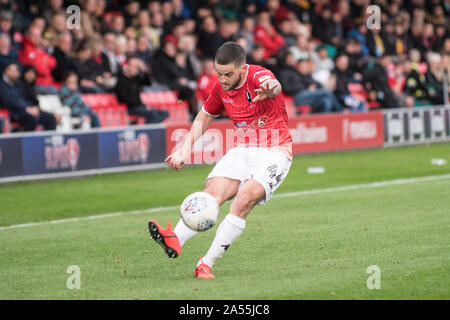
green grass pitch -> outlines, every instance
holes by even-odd
[[[199,256],[205,254],[214,236],[216,227],[193,238],[186,244],[180,258],[168,259],[159,246],[148,237],[147,222],[151,217],[164,225],[170,219],[175,224],[180,216],[177,209],[145,211],[152,208],[177,206],[187,194],[200,190],[211,166],[187,167],[178,172],[165,170],[102,175],[73,179],[0,185],[0,299],[450,299],[450,175],[450,165],[438,166],[430,164],[432,158],[443,158],[450,162],[450,144],[437,144],[425,146],[370,150],[295,157],[288,177],[267,206],[258,206],[249,215],[245,231],[213,268],[216,280],[198,280],[192,274]],[[379,267],[381,288],[369,290],[366,284],[370,275],[366,271],[372,264]],[[67,267],[77,265],[80,271],[81,288],[69,290]],[[405,183],[388,183],[382,186],[370,186],[373,182],[413,178]],[[323,174],[307,174],[306,167],[323,166],[327,171]],[[336,187],[370,184],[366,188],[354,187],[347,190]],[[282,197],[289,192],[320,190],[309,194],[305,192]],[[221,219],[226,215],[229,203],[221,207]],[[435,180],[413,180],[428,176],[440,176]],[[28,223],[39,224],[16,228],[10,226]],[[94,220],[95,215],[112,213]],[[45,223],[54,220],[59,223]]]

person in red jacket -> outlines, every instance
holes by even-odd
[[[218,77],[214,65],[214,61],[211,59],[204,60],[202,74],[198,77],[197,82],[196,95],[198,100],[202,103],[207,100],[212,91],[214,87],[216,82],[218,81]]]
[[[257,24],[254,31],[255,36],[254,41],[262,44],[265,50],[264,59],[268,59],[277,53],[284,45],[284,38],[277,32],[275,28],[271,23],[270,15],[268,11],[261,11],[257,17]]]
[[[49,54],[41,47],[42,33],[40,28],[33,26],[31,26],[23,40],[22,47],[18,54],[18,60],[23,65],[30,65],[34,67],[37,73],[36,84],[36,90],[37,94],[57,94],[58,90],[55,86],[55,82],[52,76],[52,71],[56,66],[57,63],[55,58]]]

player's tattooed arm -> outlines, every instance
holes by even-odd
[[[281,91],[281,85],[277,80],[273,79],[266,80],[258,89],[254,89],[257,94],[257,95],[253,100],[253,102],[261,101],[267,98],[272,98],[277,96]]]

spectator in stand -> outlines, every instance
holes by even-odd
[[[149,40],[146,34],[144,33],[139,33],[137,37],[136,49],[135,54],[138,57],[144,62],[148,69],[149,70],[151,70],[152,56],[152,52],[149,45]]]
[[[110,91],[114,89],[117,81],[117,77],[113,76],[111,72],[107,68],[103,62],[102,53],[102,45],[99,38],[98,40],[91,41],[91,59],[90,63],[92,64],[92,72],[96,75],[95,79],[97,84],[106,91]]]
[[[96,38],[100,37],[101,29],[101,25],[96,15],[97,4],[97,0],[82,0],[82,10],[80,15],[80,19],[81,29],[86,38]]]
[[[38,98],[36,94],[35,86],[36,76],[37,76],[34,67],[30,66],[23,66],[22,69],[22,73],[21,77],[20,82],[22,89],[24,98],[32,104],[40,107]]]
[[[330,5],[323,5],[318,15],[313,21],[313,36],[314,36],[320,39],[324,42],[328,44],[336,46],[339,44],[340,38],[342,31],[337,25],[341,25],[334,20],[336,19],[338,20],[342,18],[338,12],[334,13],[337,17],[333,19],[333,15]]]
[[[285,18],[279,24],[279,34],[283,37],[284,41],[284,47],[282,48],[289,48],[296,45],[297,37],[297,33],[294,26],[295,26],[293,19]]]
[[[219,23],[219,33],[222,39],[222,43],[223,43],[231,41],[235,41],[238,34],[239,28],[239,24],[237,20],[223,18]]]
[[[114,45],[114,53],[113,51],[114,57],[113,63],[115,66],[113,69],[117,71],[112,73],[114,74],[120,73],[120,72],[124,66],[127,62],[126,51],[127,53],[127,39],[124,35],[120,35],[116,37]]]
[[[385,48],[385,44],[383,39],[380,34],[380,30],[375,28],[369,30],[367,34],[366,40],[367,46],[371,55],[376,57],[380,57],[385,54],[386,49]]]
[[[56,60],[56,67],[52,70],[52,75],[56,83],[60,83],[63,81],[64,77],[70,70],[74,70],[75,68],[73,60],[71,56],[72,52],[72,35],[68,32],[62,32],[58,37],[58,41],[53,53],[53,56]]]
[[[341,54],[336,57],[336,66],[333,72],[335,87],[333,93],[337,97],[339,101],[344,107],[352,112],[361,112],[366,110],[366,102],[362,97],[358,97],[350,94],[348,87],[348,83],[360,83],[354,76],[353,72],[349,68],[349,61],[348,56],[344,54]]]
[[[297,68],[293,68],[292,64],[295,63],[290,54],[288,53],[285,58],[285,65],[280,74],[280,81],[285,93],[294,96],[294,103],[296,106],[307,105],[311,105],[313,114],[323,112],[327,113],[332,112],[340,112],[344,109],[332,92],[324,88],[312,78],[311,61],[308,59],[303,59],[298,62]]]
[[[363,70],[367,60],[362,53],[362,49],[361,44],[357,38],[351,38],[347,40],[345,45],[344,52],[348,56],[349,62],[349,68],[358,79],[362,79]]]
[[[331,72],[334,68],[334,63],[332,59],[328,55],[328,51],[326,45],[319,45],[317,49],[317,53],[313,52],[315,53],[311,56],[314,62],[314,69],[312,75],[313,79],[320,83],[323,87],[327,88]]]
[[[394,93],[390,87],[388,83],[388,75],[387,73],[388,67],[391,62],[390,57],[385,55],[379,59],[379,62],[369,66],[369,67],[364,74],[364,85],[369,96],[369,100],[376,101],[380,103],[381,108],[397,108],[398,104]]]
[[[277,32],[275,28],[271,23],[270,15],[268,11],[262,10],[257,17],[257,22],[254,33],[255,38],[255,42],[262,44],[265,50],[264,54],[264,58],[266,59],[277,55],[278,51],[284,46],[284,40],[282,36]]]
[[[132,26],[133,22],[138,16],[140,9],[140,5],[139,1],[131,0],[132,1],[127,1],[124,12],[124,23],[126,27],[131,26]]]
[[[450,29],[448,32],[445,25],[436,25],[435,32],[435,40],[433,48],[433,51],[438,52],[442,50],[444,46],[444,43],[446,39],[450,39]]]
[[[0,70],[3,70],[6,66],[10,64],[10,63],[17,62],[17,53],[11,49],[10,41],[10,37],[6,34],[0,33]]]
[[[408,96],[412,96],[414,100],[414,104],[417,105],[429,103],[428,90],[426,84],[426,80],[425,75],[420,74],[418,64],[411,61],[406,61],[404,66],[405,78],[405,89],[404,87],[405,92]],[[420,52],[419,55],[420,60]]]
[[[188,34],[184,34],[179,40],[178,45],[178,49],[186,54],[186,60],[187,68],[189,69],[189,73],[191,74],[194,81],[199,77],[201,73],[202,65],[196,53],[196,44],[197,44],[195,36]]]
[[[147,37],[147,42],[151,37],[151,32],[152,34],[151,26],[151,22],[150,15],[148,11],[149,10],[141,10],[133,21],[132,25],[137,35],[143,35]]]
[[[292,53],[295,60],[296,61],[307,59],[309,58],[309,43],[308,38],[305,34],[301,33],[297,36],[297,37],[295,46],[292,46],[288,49],[290,53]]]
[[[9,109],[10,117],[11,121],[19,122],[23,127],[25,131],[34,131],[37,125],[42,125],[47,130],[55,130],[58,120],[60,121],[60,117],[47,112],[41,111],[38,105],[27,99],[24,93],[23,88],[20,82],[20,73],[18,64],[12,63],[5,67],[0,80],[0,104]]]
[[[422,22],[418,21],[413,21],[411,25],[411,29],[409,30],[408,39],[408,43],[411,47],[416,49],[419,50],[423,57],[425,55],[427,50],[423,43],[422,38],[424,29],[423,24]]]
[[[380,32],[380,35],[382,39],[384,48],[384,54],[388,55],[392,55],[396,54],[396,39],[394,23],[393,21],[389,19],[383,26],[383,27]]]
[[[177,48],[173,42],[166,42],[162,48],[157,52],[155,54],[152,67],[153,73],[157,82],[165,85],[171,90],[177,90],[187,91],[191,90],[186,86],[189,79],[179,77],[177,64],[176,60]]]
[[[101,81],[100,79],[102,75],[101,71],[92,58],[92,42],[86,41],[79,46],[76,50],[76,57],[74,60],[74,68],[77,75],[79,79],[80,91],[83,93],[100,93],[105,91],[100,85]]]
[[[424,25],[422,36],[422,42],[423,46],[427,52],[428,52],[432,51],[435,46],[436,38],[435,34],[434,33],[434,28],[433,24],[429,23],[428,23]]]
[[[347,39],[352,39],[352,38],[356,40],[360,43],[361,48],[361,52],[364,57],[367,57],[369,54],[369,49],[366,42],[367,40],[367,35],[368,31],[367,27],[365,23],[362,23],[355,28],[350,30],[347,34]]]
[[[215,72],[214,60],[208,59],[203,62],[203,69],[201,74],[197,80],[197,84],[195,93],[199,103],[203,103],[209,96],[215,84],[218,80],[218,76],[216,70]]]
[[[156,50],[160,48],[161,44],[161,40],[163,36],[164,32],[164,18],[161,12],[156,12],[152,14],[151,19],[151,25],[149,37],[150,43],[153,50]]]
[[[201,51],[203,58],[213,58],[218,48],[222,45],[223,41],[217,29],[217,25],[214,16],[208,16],[203,19],[199,32],[198,46]]]
[[[83,123],[88,123],[87,127],[95,128],[99,127],[101,126],[100,121],[97,114],[83,101],[81,93],[78,86],[78,75],[74,72],[70,72],[64,76],[63,84],[59,92],[59,97],[61,101],[64,105],[69,106],[71,110],[71,117],[75,118],[79,118],[82,124],[81,129],[86,127]]]
[[[260,65],[261,66],[268,69],[273,70],[275,62],[273,58],[268,59],[264,59],[265,49],[262,44],[258,43],[255,43],[254,48],[249,54],[247,57],[247,63],[250,64]]]
[[[402,23],[398,23],[396,24],[395,25],[395,54],[398,55],[406,55],[408,51],[408,49],[404,25]]]
[[[117,97],[120,102],[127,105],[129,114],[139,116],[145,117],[147,123],[159,123],[165,120],[169,115],[168,111],[164,110],[149,109],[141,102],[140,95],[142,86],[146,85],[150,85],[151,82],[148,74],[144,74],[141,72],[144,64],[141,60],[136,57],[130,57],[126,66],[125,66],[123,71],[119,76],[115,91]]]
[[[250,16],[246,15],[242,20],[241,24],[241,28],[238,33],[237,37],[239,38],[242,37],[246,39],[247,41],[247,49],[250,53],[253,49],[254,43],[254,35],[255,21],[253,17],[254,16]]]
[[[57,94],[57,91],[54,80],[51,73],[56,66],[56,59],[45,51],[41,46],[42,39],[41,34],[42,31],[39,27],[31,26],[23,40],[23,48],[19,51],[18,60],[22,65],[32,65],[35,69],[37,73],[36,88],[38,94]]]
[[[443,82],[445,74],[443,68],[441,64],[442,60],[441,56],[437,53],[433,52],[429,52],[427,55],[428,69],[426,76],[426,80],[428,96],[432,104],[439,105],[444,103],[444,99]]]
[[[119,15],[114,15],[111,20],[111,27],[112,31],[116,33],[116,35],[123,35],[125,31],[126,26],[125,25],[125,21],[123,15]]]
[[[13,15],[11,11],[5,10],[1,10],[0,13],[0,34],[4,34],[8,36],[11,44],[13,44],[14,38],[13,40],[12,27],[12,23]]]
[[[67,27],[66,16],[66,12],[64,11],[58,11],[53,14],[51,18],[49,26],[47,28],[44,33],[44,37],[49,40],[50,47],[54,47],[57,46],[60,34],[68,31]]]
[[[119,71],[114,56],[114,48],[116,40],[116,36],[114,32],[110,31],[107,31],[103,34],[102,41],[101,56],[104,69],[114,75],[116,75]]]
[[[46,5],[43,9],[42,13],[42,17],[47,21],[50,22],[54,14],[58,13],[59,12],[64,11],[64,1],[62,0],[48,0]]]

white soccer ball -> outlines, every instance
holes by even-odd
[[[181,217],[186,225],[191,229],[195,231],[205,231],[213,227],[217,223],[219,215],[219,206],[217,202],[214,197],[207,193],[203,192],[196,192],[191,194],[185,198],[180,207],[180,213]]]

